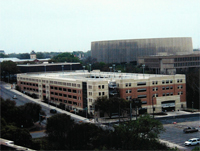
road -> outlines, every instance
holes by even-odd
[[[30,102],[34,102],[30,99],[32,98],[27,97],[26,95],[21,93],[17,93],[13,91],[11,91],[10,86],[4,83],[0,85],[1,87],[0,95],[4,100],[8,99],[13,100],[16,102],[16,106],[20,106]],[[45,106],[41,105],[42,109],[45,113],[47,117],[49,117],[53,115],[50,112],[50,108]],[[17,99],[15,99],[11,98],[15,95],[17,96]]]

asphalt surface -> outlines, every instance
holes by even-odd
[[[200,138],[200,125],[199,116],[195,116],[197,117],[189,117],[181,118],[177,118],[173,120],[171,119],[167,120],[167,122],[168,123],[172,122],[170,123],[172,124],[164,124],[164,128],[167,130],[164,133],[160,134],[160,139],[176,144],[185,148],[185,150],[191,150],[196,147],[194,146],[189,146],[189,147],[184,145],[184,142],[189,139],[192,138]],[[198,132],[188,133],[183,133],[183,129],[187,127],[195,127],[199,129],[199,131]],[[176,123],[177,124],[173,124],[174,120]],[[161,121],[165,123],[166,121]]]

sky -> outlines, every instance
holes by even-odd
[[[110,40],[129,39],[157,38],[174,37],[192,37],[193,43],[193,48],[200,48],[200,0],[0,0],[0,50],[4,50],[6,54],[11,53],[30,53],[32,49],[36,52],[59,52],[86,51],[91,50],[91,42],[94,41]]]

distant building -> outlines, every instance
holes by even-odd
[[[94,114],[95,110],[94,103],[98,97],[106,96],[110,98],[111,97],[116,96],[128,100],[132,99],[137,98],[141,99],[142,103],[142,109],[140,109],[140,112],[145,111],[149,113],[153,112],[152,105],[155,109],[155,112],[169,111],[174,110],[183,110],[186,106],[186,82],[185,75],[166,75],[144,74],[101,72],[97,70],[91,72],[81,71],[70,72],[44,73],[22,74],[17,74],[17,84],[21,90],[31,94],[34,93],[42,100],[48,100],[52,103],[63,107],[72,110],[76,109],[78,112],[87,109],[88,113]],[[101,116],[100,114],[97,116]]]
[[[97,59],[98,62],[112,63],[135,62],[137,61],[138,57],[154,55],[168,55],[172,54],[174,55],[188,53],[192,53],[193,51],[192,38],[190,37],[182,37],[178,38],[174,37],[175,38],[161,38],[143,39],[139,39],[119,40],[99,41],[92,42],[91,45],[91,49],[92,57]]]
[[[190,68],[195,67],[200,67],[200,53],[198,52],[196,52],[196,53],[180,55],[176,55],[160,56],[149,56],[139,57],[138,60],[138,64],[145,64],[149,68],[155,71],[155,73],[173,74],[178,73],[181,71],[187,71],[189,67]]]
[[[30,59],[36,59],[36,54],[33,49],[30,54]]]
[[[5,54],[4,50],[0,50],[0,54]]]
[[[35,64],[19,64],[17,65],[19,68],[21,72],[22,73],[39,72],[47,72],[64,71],[68,71],[81,70],[83,69],[81,64],[79,63],[53,63],[43,62],[45,63]]]

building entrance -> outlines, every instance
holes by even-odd
[[[165,101],[161,103],[162,109],[163,112],[168,111],[175,111],[175,100],[168,100],[170,101]]]

